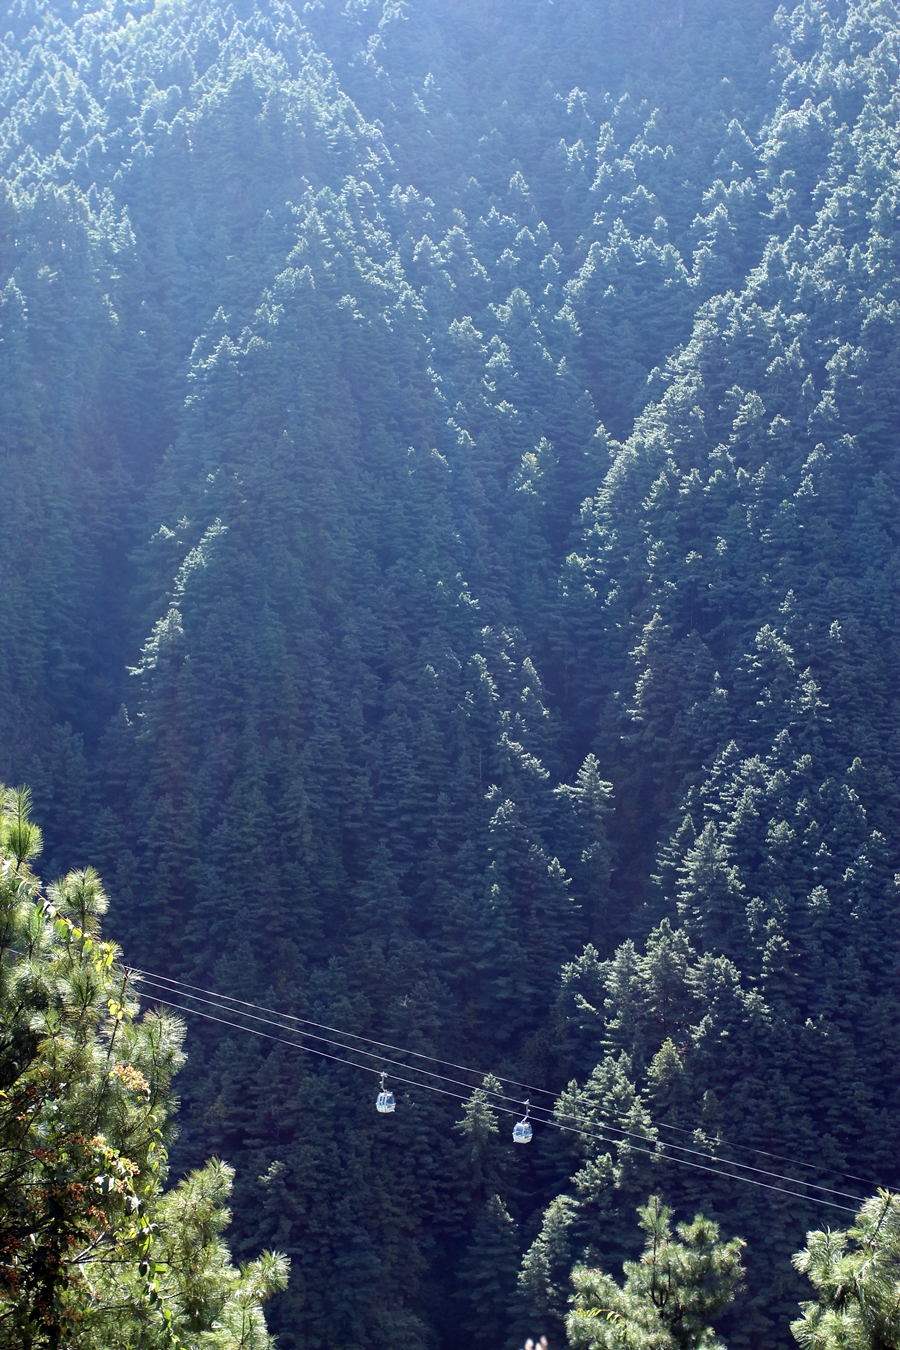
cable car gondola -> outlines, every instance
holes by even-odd
[[[393,1093],[387,1090],[385,1086],[386,1073],[382,1071],[380,1090],[376,1099],[376,1110],[382,1114],[387,1114],[395,1112],[396,1104]]]
[[[530,1101],[526,1100],[525,1105],[525,1115],[522,1120],[517,1122],[514,1126],[512,1137],[514,1143],[523,1145],[531,1142],[533,1133],[532,1127],[529,1121]]]

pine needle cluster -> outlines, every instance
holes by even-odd
[[[42,895],[29,865],[41,848],[40,830],[30,821],[28,791],[3,790],[0,814],[0,1347],[4,1350],[232,1350],[267,1350],[271,1345],[260,1304],[287,1281],[287,1260],[271,1252],[237,1270],[221,1234],[231,1219],[227,1206],[234,1171],[215,1159],[164,1193],[174,1100],[171,1080],[183,1063],[181,1023],[163,1010],[143,1013],[117,947],[102,938],[101,921],[109,903],[94,869],[73,871]]]
[[[698,1214],[692,1223],[679,1223],[673,1234],[670,1211],[657,1196],[653,1196],[639,1209],[640,1225],[647,1236],[641,1259],[624,1264],[625,1281],[622,1286],[601,1270],[579,1267],[572,1273],[575,1292],[574,1307],[566,1322],[570,1344],[577,1350],[722,1350],[711,1324],[729,1307],[742,1280],[741,1251],[745,1243],[739,1238],[726,1242],[720,1240],[718,1225]]]

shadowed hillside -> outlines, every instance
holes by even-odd
[[[93,861],[112,896],[115,933],[139,965],[303,1018],[544,1088],[588,1135],[537,1127],[532,1148],[513,1150],[486,1103],[399,1086],[397,1113],[381,1120],[368,1074],[210,1023],[191,1024],[175,1166],[188,1170],[215,1153],[236,1168],[231,1245],[238,1257],[274,1246],[291,1256],[291,1283],[266,1314],[283,1350],[497,1350],[537,1327],[560,1346],[571,1264],[585,1255],[614,1267],[643,1247],[633,1212],[653,1190],[688,1219],[699,1207],[747,1242],[748,1283],[723,1330],[734,1350],[783,1350],[803,1287],[789,1257],[829,1216],[814,1204],[675,1163],[672,1142],[861,1195],[846,1173],[893,1185],[900,1134],[898,587],[898,8],[888,0],[812,0],[776,12],[773,1],[346,0],[16,2],[0,8],[0,779],[32,784],[49,877]]]

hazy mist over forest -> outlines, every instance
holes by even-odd
[[[0,0],[0,781],[31,785],[45,880],[92,863],[112,898],[107,928],[136,966],[410,1052],[392,1066],[351,1053],[349,1065],[190,1016],[172,1178],[215,1154],[236,1169],[229,1243],[240,1260],[272,1247],[291,1257],[290,1285],[266,1309],[282,1350],[508,1350],[542,1331],[561,1350],[572,1266],[584,1259],[618,1275],[644,1245],[634,1211],[654,1192],[687,1221],[699,1210],[745,1241],[746,1283],[719,1328],[732,1350],[786,1350],[807,1283],[790,1264],[808,1229],[851,1222],[817,1203],[812,1184],[858,1196],[900,1181],[900,605],[900,85],[900,8],[887,0],[282,0]],[[502,1089],[536,1104],[532,1145],[512,1147],[513,1117],[451,1065],[473,1066],[543,1091]],[[376,1075],[393,1068],[396,1112],[375,1113]],[[748,1166],[797,1180],[791,1194],[748,1183]],[[426,1076],[429,1055],[458,1086]]]

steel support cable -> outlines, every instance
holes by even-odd
[[[737,1168],[776,1180],[788,1182],[793,1185],[797,1185],[829,1195],[850,1199],[861,1204],[860,1197],[836,1188],[803,1181],[797,1178],[768,1169],[758,1168],[749,1164],[728,1159],[706,1150],[702,1150],[667,1141],[658,1141],[646,1134],[631,1130],[613,1121],[606,1121],[603,1128],[614,1130],[630,1138],[652,1143],[661,1142],[665,1148],[723,1163],[731,1167]],[[201,998],[196,994],[180,994],[181,997],[188,997],[226,1011],[233,1012],[235,1016],[242,1016],[290,1031],[295,1029],[284,1025],[284,1021],[276,1021],[250,1013],[228,1007],[228,1002],[236,1002],[246,1008],[255,1007],[263,1011],[273,1012],[274,1017],[306,1024],[307,1019],[301,1019],[289,1014],[282,1014],[245,1001],[215,994],[209,990],[212,999]],[[309,1037],[346,1050],[352,1053],[362,1055],[385,1062],[447,1082],[460,1087],[472,1088],[472,1084],[464,1083],[433,1071],[407,1065],[401,1062],[345,1043],[328,1039],[304,1030],[296,1030],[295,1034]],[[525,1100],[514,1098],[491,1089],[481,1089],[489,1095],[505,1102],[511,1102],[520,1107],[525,1107]],[[162,983],[149,979],[145,973],[141,973],[141,980],[157,989],[167,988]],[[580,1118],[553,1109],[552,1114],[555,1119],[576,1120]],[[356,1039],[366,1041],[373,1044],[385,1044],[351,1033],[344,1033],[337,1031],[338,1035],[349,1035]],[[448,1063],[417,1053],[417,1057],[440,1063]],[[532,1110],[551,1112],[549,1108],[533,1105]],[[477,1076],[480,1071],[472,1069],[467,1069],[473,1076]],[[183,982],[171,980],[168,983],[177,985]],[[553,1095],[542,1089],[537,1089],[548,1095]],[[401,1049],[399,1053],[408,1053]],[[194,985],[189,988],[199,988]]]
[[[474,1085],[450,1078],[435,1071],[406,1065],[399,1061],[384,1056],[306,1031],[295,1030],[281,1021],[271,1019],[250,1012],[236,1011],[228,1007],[224,999],[202,998],[196,994],[180,995],[186,997],[223,1011],[231,1012],[235,1016],[244,1017],[286,1031],[342,1049],[350,1053],[378,1060],[380,1064],[388,1063],[465,1089],[470,1096]],[[676,1150],[680,1153],[686,1153],[694,1157],[706,1158],[748,1172],[752,1172],[759,1176],[766,1176],[773,1180],[787,1182],[819,1193],[854,1200],[858,1205],[862,1202],[860,1197],[834,1188],[807,1182],[766,1169],[757,1168],[747,1164],[722,1158],[710,1152],[664,1141],[653,1140],[651,1136],[627,1128],[613,1121],[605,1121],[602,1128],[615,1131],[629,1139],[639,1140],[645,1143],[659,1143],[667,1150]],[[546,1116],[536,1116],[535,1118],[547,1124],[563,1120],[578,1121],[579,1117],[540,1106],[531,1106],[532,1111],[548,1112]],[[526,1102],[489,1089],[481,1089],[488,1095],[506,1103],[511,1103],[518,1107],[525,1107]],[[165,986],[140,974],[140,982],[158,990],[165,990]],[[398,1078],[399,1081],[427,1087],[428,1084],[412,1080]],[[237,1027],[243,1024],[231,1023]],[[313,1047],[303,1046],[311,1051]],[[470,1070],[473,1075],[477,1072]],[[200,1016],[200,1010],[196,1010]]]
[[[380,1048],[422,1059],[484,1078],[488,1074],[483,1071],[384,1042],[291,1014],[279,1013],[275,1010],[228,995],[221,995],[208,989],[152,972],[148,972],[136,967],[131,967],[137,975],[148,976],[185,990],[190,990],[224,999],[242,1006],[265,1012],[273,1012],[289,1020],[352,1039],[360,1040]],[[526,1084],[498,1074],[493,1074],[499,1080],[511,1086],[521,1087],[531,1091],[555,1097],[553,1092]]]
[[[145,979],[150,979],[160,982],[157,987],[175,986],[180,997],[196,997],[195,993],[185,993],[181,991],[195,991],[206,994],[217,1000],[217,1006],[238,1016],[253,1016],[241,1013],[240,1008],[253,1008],[260,1012],[272,1013],[276,1018],[282,1018],[306,1026],[314,1026],[322,1030],[328,1030],[339,1036],[357,1040],[402,1054],[450,1067],[483,1079],[487,1075],[482,1071],[414,1051],[399,1047],[351,1032],[345,1032],[339,1029],[291,1014],[284,1013],[231,996],[225,995],[166,976],[143,970],[137,967],[127,966],[128,970]],[[668,1142],[662,1141],[663,1147],[722,1162],[728,1166],[742,1169],[800,1186],[860,1202],[858,1197],[829,1187],[824,1187],[765,1169],[755,1168],[750,1165],[723,1158],[716,1154]],[[748,1151],[761,1156],[775,1158],[798,1168],[817,1171],[820,1175],[823,1169],[788,1157],[744,1145],[735,1145],[721,1140],[723,1146],[734,1151]],[[492,1075],[503,1083],[524,1088],[530,1093],[536,1093],[556,1099],[557,1095],[551,1091],[497,1074]],[[56,913],[56,907],[41,891],[39,886],[33,881],[21,876],[17,869],[11,868],[15,875],[31,887],[33,893]],[[628,1130],[614,1122],[604,1126],[630,1137],[653,1143],[649,1136]],[[428,1070],[422,1070],[404,1064],[403,1067],[415,1072],[419,1072],[467,1087],[470,1084],[459,1084],[457,1080],[452,1080]],[[843,1176],[877,1188],[880,1184],[869,1179],[841,1172],[835,1172],[839,1176]],[[672,1130],[678,1133],[693,1135],[692,1131],[669,1125],[664,1122],[654,1122],[655,1127]],[[505,1101],[513,1101],[520,1106],[524,1105],[524,1101],[497,1093],[493,1090],[481,1088],[486,1092]],[[352,1053],[361,1054],[369,1053],[347,1045],[343,1042],[337,1043],[331,1042]],[[277,1025],[283,1030],[293,1030],[293,1028],[285,1027],[281,1021],[270,1025]],[[548,1111],[550,1108],[533,1106],[532,1110]],[[227,1003],[235,1003],[239,1005],[239,1009],[228,1008]],[[564,1114],[563,1119],[573,1120],[578,1118]],[[294,1033],[311,1036],[309,1032],[298,1031]],[[242,1028],[251,1032],[252,1028]],[[548,1120],[544,1123],[555,1123]],[[561,1113],[553,1112],[557,1116]]]
[[[821,1205],[855,1215],[858,1210],[815,1196],[808,1196],[787,1188],[760,1181],[740,1174],[727,1172],[669,1154],[656,1149],[643,1149],[621,1140],[609,1139],[597,1132],[575,1128],[553,1119],[536,1118],[539,1122],[562,1131],[616,1147],[623,1145],[633,1152],[661,1160],[703,1171],[729,1181],[736,1181],[790,1197],[806,1203]],[[296,1041],[290,1041],[256,1028],[251,1028],[202,1011],[165,1000],[160,1001],[169,1008],[235,1029],[365,1071],[378,1075],[381,1071],[371,1066],[362,1065]],[[421,1088],[464,1103],[469,1099],[446,1089],[391,1074],[392,1079],[412,1087]],[[496,1107],[497,1112],[515,1117],[518,1113],[504,1107]],[[669,1146],[663,1143],[663,1150]]]
[[[711,1160],[761,1176],[766,1176],[774,1180],[787,1182],[824,1194],[850,1199],[859,1204],[862,1200],[856,1195],[833,1188],[803,1181],[798,1178],[724,1158],[711,1152],[665,1141],[654,1140],[652,1136],[629,1129],[613,1121],[606,1120],[602,1128],[616,1131],[626,1137],[648,1143],[661,1143],[664,1148]],[[187,997],[224,1011],[287,1031],[294,1031],[295,1035],[303,1036],[360,1055],[431,1077],[455,1086],[473,1090],[473,1085],[450,1078],[435,1071],[407,1065],[400,1061],[303,1030],[297,1030],[285,1025],[283,1021],[273,1020],[253,1013],[235,1010],[229,1007],[224,997],[202,998],[195,994],[182,994],[181,997]],[[534,1104],[532,1111],[547,1112],[547,1116],[534,1117],[547,1123],[562,1120],[578,1121],[579,1117]],[[489,1096],[504,1102],[510,1102],[519,1107],[525,1107],[526,1102],[489,1089],[481,1088]],[[165,990],[166,986],[141,974],[141,982],[158,990]],[[275,1013],[275,1018],[284,1017],[295,1020],[291,1015]],[[469,1070],[474,1075],[478,1074],[476,1070]],[[243,1000],[234,1000],[243,1004]],[[408,1082],[417,1080],[401,1080]]]
[[[278,1026],[281,1030],[292,1031],[297,1035],[376,1060],[381,1064],[389,1064],[447,1082],[471,1092],[476,1085],[446,1076],[436,1071],[409,1065],[373,1050],[369,1050],[302,1029],[288,1026],[280,1018],[295,1020],[274,1010],[262,1009],[257,1013],[234,1009],[228,1006],[228,996],[201,997],[197,994],[180,993],[180,997],[190,999],[267,1025]],[[135,972],[141,985],[160,991],[171,992],[171,987],[149,978],[144,974]],[[488,1094],[521,1107],[525,1107],[525,1101],[488,1089],[483,1089]],[[264,1011],[274,1012],[274,1019],[259,1015]],[[471,1070],[472,1075],[477,1077],[477,1071]]]
[[[266,1012],[304,1026],[312,1026],[352,1040],[358,1040],[377,1047],[455,1069],[482,1078],[489,1076],[483,1071],[381,1041],[374,1038],[343,1030],[292,1014],[285,1013],[229,995],[221,995],[214,991],[166,976],[132,967],[136,974],[150,977],[176,987],[181,997],[186,996],[179,991],[194,991],[261,1012]],[[815,1171],[820,1175],[824,1168],[752,1146],[732,1143],[722,1139],[722,1146],[733,1151],[742,1151],[784,1162],[796,1168]],[[550,1097],[555,1101],[559,1094],[552,1091],[495,1073],[493,1077],[504,1084],[523,1088],[530,1096],[537,1094]],[[836,1170],[834,1175],[857,1181],[864,1185],[879,1189],[881,1182]],[[657,1128],[693,1137],[694,1131],[662,1122],[654,1122]],[[766,1169],[758,1169],[761,1173],[793,1181],[794,1179]],[[750,1165],[728,1161],[731,1165],[750,1169]],[[670,1143],[671,1148],[686,1147]],[[714,1157],[718,1155],[706,1153],[701,1156]],[[835,1191],[834,1194],[849,1194]],[[804,1185],[812,1183],[797,1182]]]

